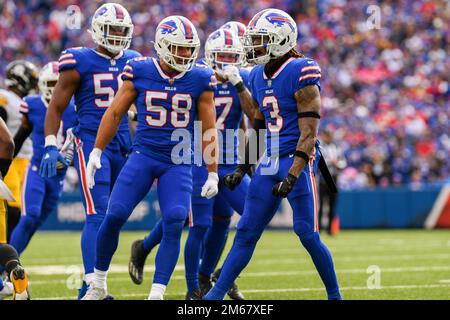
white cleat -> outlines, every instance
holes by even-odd
[[[5,298],[10,297],[14,294],[13,293],[14,288],[12,283],[8,281],[4,281],[6,282],[3,282],[4,287],[3,288],[0,292],[0,300],[4,300]]]
[[[149,295],[147,300],[164,300],[164,298],[162,294],[151,294]]]
[[[105,288],[95,287],[94,283],[90,283],[90,284],[86,293],[82,299],[80,300],[104,300],[107,296],[107,292]]]

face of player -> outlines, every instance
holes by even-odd
[[[170,48],[171,52],[175,57],[175,59],[176,63],[181,64],[185,63],[183,58],[191,58],[194,51],[194,48],[190,47],[175,46],[171,46]]]
[[[265,55],[267,51],[266,47],[269,42],[269,36],[252,36],[252,39],[251,39],[255,56],[255,57],[259,57]]]
[[[107,40],[109,44],[115,46],[121,46],[123,39],[118,37],[124,37],[128,35],[129,29],[130,28],[122,26],[106,25],[108,37],[109,36],[113,36],[112,40],[111,38]],[[114,37],[116,36],[117,38]]]
[[[236,54],[230,53],[226,53],[218,52],[216,56],[216,61],[219,63],[236,63],[238,60],[238,55]]]

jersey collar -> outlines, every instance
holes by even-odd
[[[275,79],[284,69],[291,61],[295,59],[294,57],[291,57],[282,64],[279,68],[273,75],[270,79]],[[266,74],[263,67],[263,75],[264,79],[269,79]]]
[[[106,59],[111,60],[116,60],[122,57],[124,53],[123,50],[117,55],[115,57],[111,57],[105,54],[101,53],[94,49],[92,50],[98,55]]]
[[[171,77],[164,72],[161,68],[159,62],[159,61],[154,58],[152,58],[152,60],[160,76],[164,79],[168,80],[179,79],[183,77],[186,73],[186,71],[180,73],[174,77]]]

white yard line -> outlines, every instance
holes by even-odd
[[[410,289],[433,288],[441,288],[450,287],[450,284],[430,284],[428,285],[401,285],[383,286],[379,289],[369,289],[366,287],[361,286],[343,287],[340,288],[341,291],[362,291],[385,290]],[[324,291],[324,287],[320,288],[287,288],[265,289],[260,289],[240,290],[244,293],[272,293],[276,292],[280,293],[287,292],[303,292],[320,291]],[[37,298],[33,300],[57,300],[72,299],[76,299],[76,296],[63,296],[61,297],[51,297]],[[115,295],[116,299],[123,297],[123,298],[130,297],[140,297],[144,298],[148,296],[148,294],[124,294],[120,295]],[[184,296],[186,292],[180,292],[176,293],[168,293],[164,295],[168,296]]]

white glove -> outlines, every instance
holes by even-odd
[[[69,162],[69,166],[72,162],[74,153],[74,143],[75,137],[72,131],[73,129],[74,128],[69,128],[66,132],[66,138],[64,143],[60,151],[61,155]],[[57,169],[61,169],[65,167],[67,167],[59,161],[58,160],[56,167]]]
[[[215,196],[218,192],[218,188],[219,178],[216,172],[209,172],[208,174],[208,178],[202,188],[201,196],[210,199]]]
[[[89,156],[89,160],[87,165],[86,174],[87,184],[90,189],[94,188],[95,183],[95,179],[94,179],[96,171],[96,170],[101,168],[101,156],[102,152],[103,151],[98,148],[94,148],[90,154]]]
[[[228,81],[234,86],[236,86],[238,83],[243,81],[241,76],[240,75],[239,69],[235,66],[225,66],[223,71],[222,72],[223,77]]]

